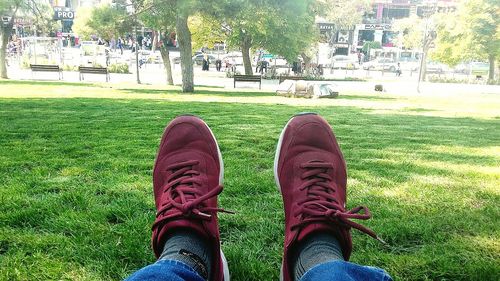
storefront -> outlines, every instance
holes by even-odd
[[[392,24],[357,24],[354,33],[354,38],[357,38],[356,45],[358,49],[362,49],[365,42],[371,41],[380,43],[382,47],[395,47],[396,32],[392,31]]]

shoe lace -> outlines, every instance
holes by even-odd
[[[200,162],[196,160],[190,160],[170,165],[165,169],[172,172],[165,182],[167,182],[163,189],[163,193],[168,193],[168,198],[157,212],[156,217],[157,219],[153,226],[153,230],[158,225],[165,221],[180,217],[190,217],[202,220],[210,220],[214,212],[220,212],[233,213],[224,209],[208,207],[203,202],[218,195],[223,191],[223,185],[218,185],[206,193],[202,193],[198,187],[202,185],[200,177],[200,172],[193,168]],[[166,215],[167,211],[174,209],[176,210]]]
[[[311,223],[322,222],[326,219],[332,222],[348,228],[351,227],[363,232],[385,244],[385,242],[376,235],[374,231],[362,225],[351,220],[352,219],[367,220],[372,218],[368,208],[364,206],[359,206],[347,211],[344,206],[335,198],[334,194],[336,191],[336,185],[332,183],[332,177],[328,174],[328,170],[333,169],[333,164],[319,161],[312,161],[299,165],[304,171],[301,176],[304,181],[298,190],[307,192],[307,196],[296,204],[300,207],[292,214],[296,217],[301,216],[300,222],[292,226],[292,230],[302,227]]]

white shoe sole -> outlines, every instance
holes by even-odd
[[[204,120],[196,116],[198,118],[203,122],[210,132],[212,136],[215,141],[217,149],[220,167],[219,182],[220,185],[222,185],[224,180],[224,165],[222,155],[216,138],[211,129],[206,123]],[[222,259],[223,271],[224,281],[230,281],[230,277],[228,265],[226,258],[221,247],[220,251],[221,261]]]

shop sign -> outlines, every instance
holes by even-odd
[[[333,30],[334,28],[334,24],[332,23],[318,23],[318,28],[319,26],[320,31],[324,31]]]
[[[360,24],[362,25],[358,25],[358,29],[361,30],[391,30],[392,26],[389,24]]]
[[[65,7],[54,7],[54,19],[57,20],[70,20],[74,19],[74,11],[69,8]]]

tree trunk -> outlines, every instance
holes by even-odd
[[[12,22],[6,25],[1,25],[0,30],[0,78],[7,79],[8,79],[7,68],[6,55],[7,57],[7,46],[8,42],[13,26]]]
[[[250,54],[251,38],[244,36],[244,38],[242,40],[241,45],[243,60],[245,75],[253,75],[253,72],[251,63]]]
[[[163,62],[166,72],[168,85],[173,85],[173,81],[171,65],[169,53],[169,50],[168,50],[166,45],[164,43],[160,48],[160,53],[162,57]]]
[[[176,26],[178,42],[180,50],[181,65],[182,83],[182,92],[194,92],[193,72],[192,51],[191,34],[188,25],[188,16],[183,15],[179,14],[176,21]]]
[[[311,58],[304,53],[301,53],[301,56],[304,62],[304,70],[303,70],[306,76],[309,76],[310,72],[310,67],[312,58]]]
[[[489,74],[488,81],[489,85],[490,83],[492,84],[494,83],[495,75],[495,57],[494,55],[490,55],[488,56],[489,64]]]
[[[428,49],[424,49],[422,54],[422,58],[423,62],[422,61],[421,77],[421,81],[426,81],[427,69],[426,63],[427,65],[427,59]]]

